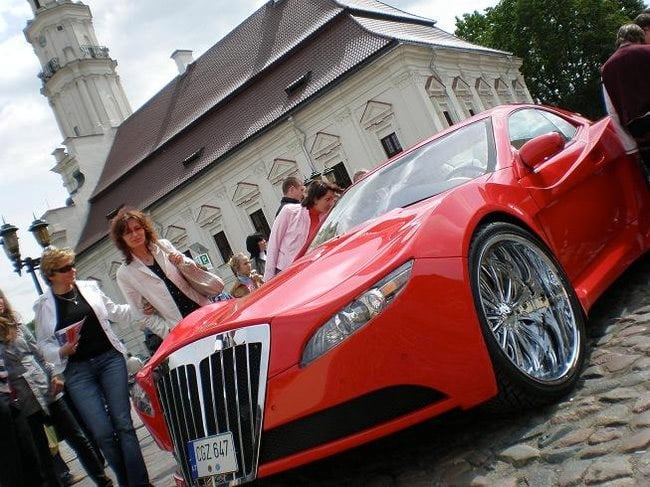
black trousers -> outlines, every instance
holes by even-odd
[[[5,487],[40,487],[46,485],[42,470],[34,467],[34,459],[38,459],[37,450],[31,432],[26,420],[17,409],[12,406],[10,398],[7,394],[0,393],[0,486]]]
[[[50,414],[48,418],[41,414],[35,414],[28,417],[28,423],[36,441],[39,458],[46,457],[42,460],[44,468],[48,476],[48,486],[60,486],[60,478],[56,474],[43,426],[44,422],[48,422],[54,426],[58,436],[65,439],[72,449],[76,452],[80,462],[90,477],[100,486],[111,486],[112,482],[106,475],[103,464],[86,436],[63,399],[59,399],[49,405]],[[50,480],[50,476],[55,477]]]

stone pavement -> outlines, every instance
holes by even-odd
[[[614,487],[650,486],[650,255],[634,265],[599,301],[591,312],[587,325],[588,347],[585,366],[576,390],[560,403],[532,411],[525,411],[496,417],[480,410],[449,414],[323,461],[258,481],[259,485],[274,487],[286,486],[413,487],[461,486],[480,487],[567,487],[587,485]]]
[[[255,482],[259,486],[435,487],[440,486],[501,487],[568,487],[586,485],[614,487],[650,486],[650,255],[635,265],[596,305],[587,324],[588,348],[584,370],[575,392],[557,404],[541,409],[500,416],[491,415],[480,410],[449,414],[328,459]],[[144,428],[138,429],[152,481],[156,487],[172,486],[173,461],[170,454],[160,451]],[[93,482],[86,478],[78,486],[92,486]],[[81,473],[76,459],[73,464],[75,473]]]
[[[137,434],[141,445],[145,462],[148,470],[151,483],[156,487],[175,487],[172,475],[175,469],[175,462],[171,454],[160,449],[156,444],[146,428],[142,423],[136,413],[132,409],[132,415]],[[76,487],[94,487],[95,483],[88,477],[76,457],[76,455],[64,442],[60,443],[62,457],[66,460],[72,473],[82,478],[82,480],[74,485]],[[115,477],[111,469],[107,467],[106,470],[115,483],[115,487],[118,487]]]

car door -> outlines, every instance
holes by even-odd
[[[527,108],[512,113],[509,118],[508,128],[511,142],[516,148],[536,136],[551,132],[559,132],[565,140],[565,149],[533,169],[525,172],[520,184],[527,188],[539,207],[538,220],[570,279],[574,279],[589,266],[626,225],[627,213],[626,195],[623,186],[625,166],[621,159],[625,157],[611,130],[607,129],[610,120],[605,119],[592,125],[580,123],[539,108]]]

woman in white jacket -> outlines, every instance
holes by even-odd
[[[130,413],[127,370],[125,357],[126,349],[111,327],[111,322],[131,320],[129,306],[115,304],[100,289],[95,281],[77,281],[73,250],[48,247],[41,256],[40,269],[50,288],[34,303],[36,338],[46,360],[54,365],[54,373],[63,373],[66,390],[84,422],[91,432],[116,476],[120,486],[149,486],[148,475]],[[77,326],[78,333],[64,333],[65,329],[69,329]]]
[[[147,215],[135,209],[121,209],[111,223],[111,237],[126,260],[117,272],[117,283],[141,325],[163,338],[183,318],[201,306],[209,304],[209,300],[192,288],[178,269],[178,265],[196,266],[193,260],[186,257],[173,247],[169,241],[158,239],[151,221]],[[156,309],[157,314],[145,315],[142,311],[147,302]]]

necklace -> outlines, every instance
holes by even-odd
[[[77,289],[73,287],[72,291],[73,295],[72,297],[64,297],[64,295],[62,295],[56,294],[56,297],[63,300],[73,303],[74,305],[78,305],[78,295],[76,290]],[[70,292],[66,293],[64,294],[70,294]]]

